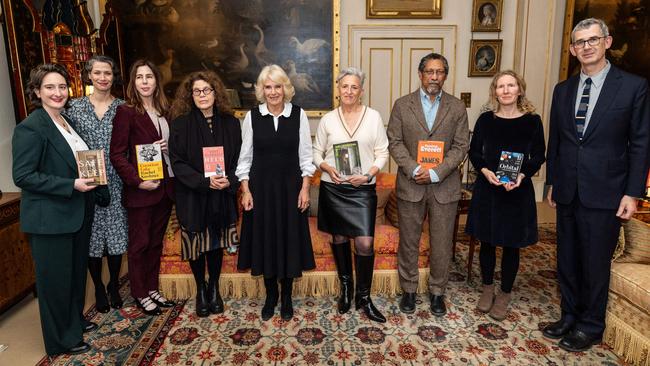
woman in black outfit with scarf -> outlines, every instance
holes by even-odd
[[[239,121],[234,117],[223,86],[217,75],[212,72],[201,71],[190,74],[177,89],[175,101],[171,109],[172,119],[169,146],[171,165],[177,180],[176,193],[176,214],[181,227],[182,260],[189,260],[196,283],[196,311],[198,316],[202,317],[223,312],[224,306],[220,295],[218,282],[221,269],[224,248],[232,248],[238,244],[236,225],[237,218],[236,193],[239,187],[239,183],[235,173],[241,145],[241,130]],[[211,176],[207,177],[204,171],[203,147],[222,146],[224,154],[225,176],[210,172]],[[208,266],[209,280],[206,287],[205,274],[206,261]]]

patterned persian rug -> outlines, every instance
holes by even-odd
[[[337,314],[335,298],[294,298],[295,317],[284,323],[277,315],[268,322],[261,321],[260,314],[263,299],[226,300],[226,313],[205,318],[196,318],[193,298],[156,318],[143,317],[135,308],[128,307],[119,312],[94,315],[93,320],[100,322],[101,327],[87,337],[94,350],[86,355],[58,358],[44,365],[335,365],[601,365],[624,365],[605,344],[595,346],[589,352],[572,354],[559,349],[555,342],[542,337],[540,329],[549,322],[559,317],[559,296],[555,276],[555,239],[554,226],[540,226],[540,243],[522,251],[520,271],[515,285],[509,318],[499,323],[474,309],[479,295],[480,276],[477,255],[474,262],[472,282],[466,282],[467,236],[460,236],[447,294],[448,313],[442,318],[435,317],[428,311],[429,301],[426,295],[418,294],[417,313],[410,315],[402,314],[397,307],[399,299],[374,295],[374,302],[388,318],[387,324],[372,323],[360,312],[353,310],[344,315]]]

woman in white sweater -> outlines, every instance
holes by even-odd
[[[317,130],[315,142],[313,146],[314,162],[323,172],[320,188],[318,218],[318,229],[332,235],[332,249],[341,286],[341,292],[338,304],[338,312],[342,314],[347,312],[351,305],[353,284],[350,239],[354,239],[355,249],[355,267],[357,271],[357,281],[355,295],[356,309],[362,309],[370,320],[384,323],[386,319],[372,303],[370,295],[374,264],[374,249],[373,245],[377,199],[374,180],[375,176],[386,163],[389,155],[387,137],[381,116],[377,111],[361,104],[365,74],[359,69],[351,67],[342,70],[336,79],[340,98],[340,106],[322,117]]]

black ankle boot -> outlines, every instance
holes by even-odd
[[[281,316],[282,320],[287,321],[291,320],[293,318],[294,312],[292,304],[292,296],[293,278],[285,278],[281,280],[282,287],[281,300]]]
[[[97,311],[101,313],[108,313],[110,309],[106,292],[106,290],[102,281],[102,258],[88,257],[88,267],[95,289],[95,306]]]
[[[208,306],[210,313],[215,314],[224,313],[224,304],[220,294],[219,287],[218,279],[214,280],[210,279],[208,283],[208,302],[209,302]]]
[[[340,315],[348,312],[351,306],[351,302],[353,298],[353,287],[354,289],[352,274],[352,268],[351,249],[350,242],[348,241],[343,243],[331,244],[331,246],[340,284],[340,295],[338,301],[338,311]]]
[[[122,255],[109,255],[107,259],[110,276],[110,281],[107,286],[107,290],[110,300],[110,306],[115,309],[121,309],[123,306],[123,301],[120,295],[119,290],[119,275],[121,267]]]
[[[196,306],[196,312],[199,317],[208,317],[209,313],[205,282],[202,283],[197,283]]]
[[[355,254],[355,262],[357,283],[355,297],[355,306],[357,310],[362,309],[368,318],[373,321],[384,323],[386,319],[374,305],[370,297],[370,292],[374,268],[374,254],[370,256],[361,256]]]
[[[277,305],[279,295],[278,290],[278,285],[275,277],[269,279],[265,278],[264,281],[266,293],[266,297],[264,305],[261,312],[262,320],[266,321],[272,318],[274,314],[275,308]]]

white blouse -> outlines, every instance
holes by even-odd
[[[237,168],[235,173],[240,181],[249,179],[249,174],[253,158],[253,133],[251,115],[250,110],[246,115],[242,125],[242,143]],[[316,168],[312,163],[312,147],[309,123],[307,116],[303,109],[300,109],[299,144],[299,163],[303,178],[304,176],[313,176]],[[280,117],[271,114],[269,111],[266,103],[259,105],[259,110],[262,116],[271,115],[273,116],[274,127],[277,132]],[[287,118],[291,115],[292,103],[285,103],[281,115]]]
[[[76,152],[79,151],[89,150],[88,146],[84,141],[77,133],[72,126],[68,120],[64,118],[69,127],[70,133],[64,128],[54,121],[52,121],[64,138],[70,147],[76,160]]]
[[[159,116],[155,113],[147,111],[148,114],[154,126],[159,134],[165,141],[169,140],[170,131],[168,123],[164,116]],[[174,177],[174,174],[171,165],[168,151],[163,153],[163,157],[168,169],[168,173],[169,177]]]
[[[318,126],[313,147],[313,155],[314,163],[318,168],[323,161],[336,168],[333,145],[346,142],[357,141],[359,148],[360,159],[363,173],[367,173],[373,165],[381,170],[387,162],[389,156],[387,136],[380,113],[367,106],[365,111],[357,122],[354,130],[348,131],[342,118],[342,113],[339,108],[333,110],[324,115],[321,119]],[[321,180],[332,183],[331,177],[324,171]]]

